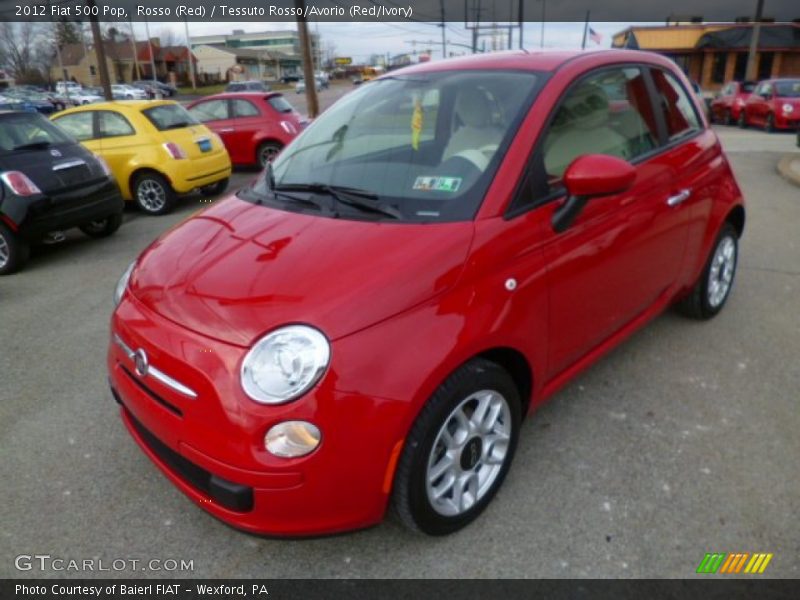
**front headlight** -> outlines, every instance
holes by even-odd
[[[794,108],[793,105],[787,103],[782,106],[782,108],[783,112],[788,113],[789,113],[793,112]]]
[[[265,404],[278,404],[287,402],[301,396],[319,380],[327,367],[330,357],[330,346],[326,338],[319,330],[303,325],[291,325],[276,330],[268,334],[256,343],[246,355],[241,368],[241,384],[248,396],[257,402]]]
[[[116,285],[114,292],[114,302],[115,306],[118,306],[126,290],[133,270],[135,265],[135,260],[126,268]]]

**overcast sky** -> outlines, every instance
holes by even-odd
[[[364,62],[373,54],[385,55],[388,51],[393,55],[413,51],[415,47],[410,41],[417,40],[416,48],[418,52],[430,47],[434,59],[441,58],[441,28],[436,24],[404,22],[393,23],[328,23],[318,24],[310,22],[310,29],[319,33],[323,47],[329,42],[335,43],[337,56],[351,56],[355,62]],[[550,22],[545,25],[544,47],[550,48],[580,49],[584,23],[556,23]],[[213,23],[190,23],[190,35],[229,34],[235,29],[242,29],[249,32],[297,28],[294,23],[268,23],[217,22]],[[451,22],[446,25],[447,40],[455,45],[448,46],[448,52],[470,52],[467,48],[456,46],[455,44],[471,45],[471,33],[460,23]],[[603,37],[600,46],[591,41],[587,41],[587,48],[610,46],[612,35],[632,24],[600,22],[591,24],[592,28]],[[524,27],[524,46],[529,49],[540,48],[541,23],[526,23]],[[184,40],[184,23],[157,23],[149,24],[151,37],[157,37],[165,29],[171,28],[177,39]],[[134,23],[137,39],[145,39],[145,23]],[[513,47],[518,48],[518,28],[513,33]],[[491,37],[485,36],[486,44],[488,49],[491,44]]]

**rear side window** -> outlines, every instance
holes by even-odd
[[[283,95],[277,95],[271,96],[268,100],[268,102],[272,108],[281,113],[288,113],[293,111],[292,105],[287,101]]]
[[[94,115],[94,111],[87,111],[59,117],[53,121],[71,136],[80,141],[90,140],[94,138],[93,123]]]
[[[544,139],[542,155],[548,183],[546,195],[556,190],[566,169],[575,158],[587,154],[605,154],[632,160],[656,148],[658,138],[655,118],[642,71],[637,67],[603,69],[583,79],[570,89],[556,110]]]
[[[160,131],[182,128],[200,124],[188,111],[181,106],[176,104],[166,104],[147,109],[142,111],[146,118]]]
[[[258,109],[252,102],[246,100],[236,99],[233,102],[233,111],[234,117],[252,117],[261,115]]]
[[[135,131],[126,118],[119,113],[107,111],[100,111],[99,118],[100,137],[114,137],[134,135]]]
[[[694,105],[685,89],[672,75],[664,71],[656,69],[652,71],[657,97],[657,103],[660,107],[666,124],[669,142],[678,139],[701,129],[700,120],[695,110]]]
[[[197,104],[189,109],[189,113],[201,122],[206,122],[218,120],[224,120],[229,118],[228,103],[226,100],[211,100]]]

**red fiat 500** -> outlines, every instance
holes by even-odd
[[[307,122],[292,106],[281,93],[246,92],[213,95],[191,103],[188,107],[190,113],[220,136],[234,164],[243,166],[254,165],[264,166],[268,162],[276,157],[283,147],[292,141],[301,130],[306,126]]]
[[[732,124],[737,122],[744,105],[756,86],[756,83],[748,81],[742,82],[732,81],[725,85],[718,95],[712,101],[710,107],[710,115],[713,121],[728,125]]]
[[[116,288],[108,362],[112,390],[131,435],[168,478],[199,506],[233,526],[253,532],[299,535],[339,531],[379,523],[391,503],[406,526],[434,535],[458,530],[479,515],[500,487],[514,456],[522,420],[567,381],[675,302],[690,316],[706,320],[721,311],[731,292],[745,217],[742,196],[715,134],[709,129],[687,80],[669,59],[633,50],[591,53],[506,53],[429,63],[395,72],[343,97],[288,146],[253,185],[201,212],[159,238],[125,271]]]
[[[739,125],[743,127],[752,126],[759,126],[770,132],[777,130],[796,129],[800,126],[800,79],[774,79],[760,82],[747,100],[739,117]]]

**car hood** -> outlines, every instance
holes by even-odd
[[[473,223],[419,224],[345,220],[288,212],[257,205],[232,197],[196,215],[156,240],[141,256],[130,282],[130,292],[143,304],[160,315],[198,333],[236,345],[248,346],[265,333],[284,324],[301,322],[315,326],[334,340],[394,315],[445,291],[454,284],[464,265],[473,234]]]

